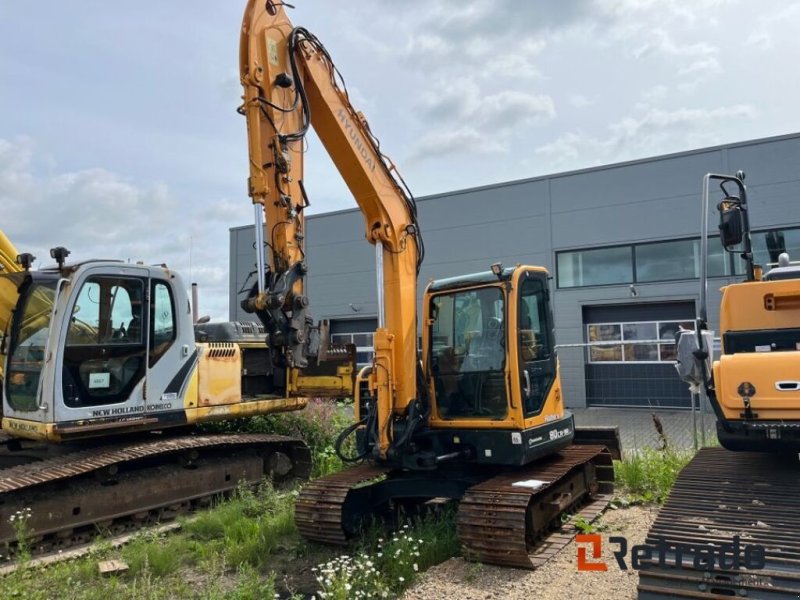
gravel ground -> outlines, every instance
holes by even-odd
[[[576,567],[577,546],[574,541],[545,566],[533,572],[469,563],[460,558],[451,559],[427,571],[402,597],[406,600],[425,600],[439,598],[456,598],[466,600],[480,600],[501,599],[505,600],[528,599],[560,600],[566,598],[573,600],[593,599],[612,600],[635,598],[638,577],[635,571],[619,569],[607,542],[608,536],[619,535],[627,537],[629,546],[643,542],[647,531],[655,518],[657,509],[652,507],[633,507],[625,509],[609,510],[596,522],[603,538],[603,554],[608,567],[606,572],[578,571]]]

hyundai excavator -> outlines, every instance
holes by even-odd
[[[342,79],[323,43],[306,29],[292,26],[281,2],[250,0],[243,21],[240,51],[240,77],[245,91],[241,111],[247,118],[250,166],[249,193],[254,203],[258,278],[241,306],[258,317],[268,334],[274,363],[305,368],[307,341],[315,334],[304,289],[306,274],[303,215],[309,204],[302,178],[306,132],[313,127],[351,192],[363,216],[366,240],[376,248],[377,318],[373,363],[359,371],[354,388],[356,422],[341,434],[336,446],[342,460],[361,464],[305,485],[296,503],[296,523],[303,536],[319,542],[342,543],[356,534],[365,519],[416,509],[435,498],[459,500],[458,528],[468,555],[482,561],[524,568],[535,568],[571,539],[563,533],[547,538],[565,512],[578,512],[591,519],[606,506],[613,488],[612,456],[608,447],[620,448],[615,430],[576,431],[572,414],[565,410],[556,355],[547,271],[542,267],[494,264],[484,272],[432,281],[424,292],[421,328],[417,316],[417,279],[425,250],[415,202],[393,162],[383,152],[364,115],[353,108]],[[354,435],[354,451],[345,451],[345,439]],[[419,328],[422,333],[422,355],[416,347]],[[286,306],[293,307],[291,318],[285,318]]]
[[[292,27],[281,2],[250,0],[241,29],[240,64],[250,163],[249,192],[254,206],[257,264],[255,282],[241,303],[259,322],[194,324],[184,283],[169,267],[100,260],[68,264],[68,249],[52,248],[53,266],[32,270],[33,256],[17,252],[5,237],[0,238],[4,270],[0,275],[0,324],[5,324],[0,490],[0,542],[15,544],[9,516],[27,507],[36,549],[58,548],[91,538],[98,528],[112,533],[164,518],[268,475],[281,482],[309,476],[309,449],[299,440],[271,435],[197,434],[191,427],[203,422],[302,409],[308,397],[355,398],[356,421],[340,438],[339,453],[359,465],[305,487],[297,503],[297,526],[310,539],[339,543],[356,534],[363,520],[440,498],[460,499],[459,530],[471,556],[487,561],[529,568],[543,562],[570,539],[565,534],[547,537],[565,512],[578,512],[590,520],[608,503],[614,481],[610,447],[619,447],[614,430],[580,431],[578,444],[572,415],[565,411],[555,351],[547,272],[539,267],[493,265],[487,272],[433,282],[426,289],[422,322],[423,354],[417,355],[417,275],[425,252],[414,200],[394,165],[382,152],[365,118],[352,107],[340,76],[323,45],[308,30]],[[375,246],[379,313],[373,364],[356,375],[354,349],[331,346],[325,322],[315,323],[305,291],[306,274],[304,211],[310,205],[302,179],[305,135],[312,124],[364,214],[367,241]],[[344,449],[349,435],[356,436],[352,456]]]

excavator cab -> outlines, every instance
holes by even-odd
[[[496,264],[491,271],[431,282],[427,289],[424,303],[425,317],[424,340],[431,406],[430,427],[438,430],[443,452],[457,446],[466,447],[474,462],[497,464],[524,464],[573,443],[574,433],[573,417],[564,410],[554,340],[547,271],[540,267],[515,266],[509,269]]]
[[[161,267],[93,261],[73,266],[21,272],[3,275],[16,283],[20,299],[11,321],[5,349],[6,361],[3,401],[3,428],[20,436],[58,440],[113,429],[125,429],[159,422],[154,413],[183,408],[182,398],[187,392],[191,368],[196,361],[192,324],[178,309],[188,310],[188,301],[178,276]]]

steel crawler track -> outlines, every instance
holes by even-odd
[[[661,543],[664,550],[664,564],[660,564],[657,557],[645,562],[639,573],[639,600],[657,600],[677,598],[714,599],[737,597],[773,599],[800,598],[800,465],[796,459],[765,454],[732,452],[719,448],[708,448],[700,451],[680,474],[667,501],[647,535],[647,543],[653,546]],[[695,568],[694,559],[701,547],[706,554],[711,548],[717,557],[724,544],[732,544],[733,536],[739,536],[742,556],[747,546],[762,546],[765,551],[765,568],[748,570],[742,559],[739,568],[720,568],[718,560],[713,570],[701,563]],[[677,544],[681,544],[681,569],[676,566]],[[734,555],[729,546],[727,567]]]
[[[613,465],[610,453],[602,446],[573,445],[553,456],[533,464],[498,475],[469,489],[460,504],[458,514],[458,532],[467,558],[486,563],[530,569],[541,566],[571,541],[575,534],[555,529],[562,514],[584,508],[583,517],[589,521],[597,517],[611,500],[613,489]],[[536,489],[513,486],[514,482],[536,480],[545,484]]]
[[[261,433],[167,437],[123,444],[103,445],[0,470],[0,542],[13,554],[17,535],[11,521],[17,513],[29,513],[26,526],[32,535],[31,546],[35,552],[46,552],[84,543],[105,532],[116,534],[170,518],[209,503],[213,497],[228,494],[243,482],[255,483],[272,474],[279,480],[307,479],[311,469],[310,451],[301,440]]]
[[[558,529],[563,514],[577,512],[590,522],[607,506],[613,491],[613,467],[611,455],[604,446],[575,445],[526,467],[468,475],[448,481],[448,473],[437,471],[415,474],[365,464],[312,482],[304,487],[296,503],[295,520],[302,535],[308,539],[326,544],[343,544],[353,535],[360,519],[385,512],[389,501],[409,505],[411,500],[419,504],[435,497],[461,498],[457,518],[458,533],[467,558],[505,566],[532,569],[544,564],[574,537],[574,532]],[[511,485],[515,482],[537,480],[542,484],[535,489]]]

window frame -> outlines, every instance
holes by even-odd
[[[147,347],[148,359],[148,368],[153,368],[175,343],[178,337],[178,321],[176,309],[176,303],[172,288],[166,280],[155,279],[151,279],[150,291],[151,299],[149,310],[149,319]],[[168,342],[162,342],[163,347],[156,353],[155,338],[156,308],[156,286],[162,285],[166,288],[172,315],[172,335]]]
[[[678,242],[691,242],[700,240],[700,236],[687,236],[651,241],[622,244],[617,244],[560,250],[555,251],[556,283],[557,289],[566,290],[584,288],[599,288],[637,284],[643,285],[663,282],[686,281],[698,280],[700,277],[682,277],[640,281],[637,277],[637,270],[636,247]],[[613,249],[616,248],[629,248],[631,253],[631,280],[619,283],[593,284],[569,286],[562,285],[561,274],[559,266],[559,256],[579,252],[586,252],[596,250]],[[730,279],[737,278],[742,275],[736,272],[735,253],[726,253],[727,265],[730,274],[716,275],[709,275],[709,279]],[[753,235],[775,230],[775,227],[753,232]],[[779,230],[784,231],[795,229],[800,229],[800,227],[790,227]],[[715,237],[712,232],[708,238]]]
[[[556,285],[557,289],[571,289],[593,287],[604,287],[625,285],[629,285],[635,282],[635,254],[633,250],[633,244],[612,244],[608,245],[582,248],[578,248],[567,250],[560,250],[555,252]],[[629,248],[631,256],[631,281],[610,283],[567,286],[561,286],[561,270],[558,262],[560,254],[562,255],[579,252],[587,252],[599,250],[609,250],[619,248]]]
[[[656,346],[659,360],[625,360],[625,325],[640,324],[655,324],[657,337],[660,334],[661,324],[680,322],[694,322],[694,319],[682,319],[668,318],[670,319],[601,322],[584,324],[585,339],[589,342],[589,328],[593,326],[614,326],[619,327],[620,339],[618,343],[614,342],[600,347],[611,347],[619,345],[621,350],[620,356],[622,360],[605,361],[599,360],[593,360],[591,350],[593,346],[588,346],[585,355],[585,363],[595,365],[609,365],[630,364],[634,365],[657,364],[674,364],[675,360],[661,360],[661,345],[675,345],[674,339],[671,341],[657,338],[652,340],[628,340],[628,342],[637,342],[641,345],[649,343]]]

